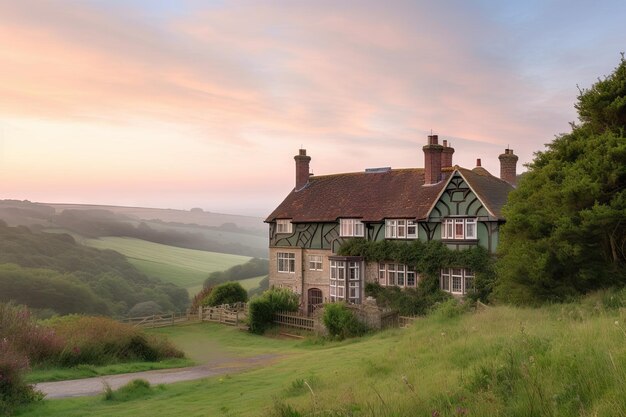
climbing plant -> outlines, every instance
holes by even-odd
[[[439,277],[441,269],[448,267],[469,268],[475,272],[475,289],[468,294],[469,299],[476,299],[487,300],[492,289],[494,278],[493,259],[485,248],[476,246],[463,250],[452,250],[440,241],[432,241],[424,242],[417,240],[408,242],[387,240],[381,241],[370,241],[363,239],[352,239],[345,242],[339,249],[337,253],[341,256],[360,256],[369,262],[394,262],[407,265],[421,275],[420,287],[427,292],[434,292],[439,291]]]

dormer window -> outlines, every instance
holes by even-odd
[[[364,237],[364,224],[361,220],[355,219],[340,219],[340,237]]]
[[[276,233],[279,234],[283,234],[292,233],[292,223],[290,219],[278,219],[276,222]]]
[[[477,218],[445,218],[442,222],[441,235],[442,239],[453,240],[473,240],[477,239]]]
[[[387,219],[385,223],[385,237],[392,239],[417,239],[417,220],[397,219]]]

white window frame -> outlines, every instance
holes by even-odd
[[[310,255],[308,256],[309,264],[309,270],[316,271],[322,271],[323,269],[323,260],[322,255]]]
[[[295,273],[295,253],[285,252],[277,252],[277,272],[282,273],[288,273],[292,274]]]
[[[292,233],[293,229],[291,219],[277,219],[276,222],[276,233],[279,234],[285,234]]]
[[[465,268],[444,268],[441,270],[440,281],[440,288],[444,291],[458,295],[465,295],[474,288],[475,278],[474,272],[472,270]]]
[[[340,218],[340,237],[365,237],[365,230],[364,223],[358,219]]]
[[[418,225],[416,220],[406,219],[385,219],[385,238],[390,239],[416,239],[418,236]]]
[[[474,218],[443,218],[441,225],[441,238],[448,240],[477,240],[477,233],[478,223],[477,218],[473,217]]]
[[[380,286],[396,286],[402,288],[416,288],[419,278],[419,276],[416,271],[412,270],[406,264],[384,263],[379,263],[379,272],[378,281]],[[414,284],[409,285],[409,280]]]

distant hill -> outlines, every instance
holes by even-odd
[[[4,220],[10,226],[24,225],[34,230],[68,233],[78,239],[106,237],[113,236],[134,238],[176,247],[262,258],[267,257],[267,229],[261,218],[206,212],[200,209],[180,210],[92,205],[34,203],[28,201],[0,200],[0,220]]]
[[[192,224],[204,226],[223,227],[235,226],[238,229],[246,229],[252,233],[262,233],[265,237],[267,226],[263,223],[263,219],[259,217],[215,213],[196,208],[192,209],[188,211],[184,210],[149,208],[100,205],[68,204],[46,204],[59,212],[67,209],[90,210],[104,210],[124,215],[132,219],[141,220],[159,220],[163,222],[169,222],[185,224]]]

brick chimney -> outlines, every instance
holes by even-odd
[[[481,163],[481,159],[479,158],[477,158],[476,163],[476,167],[482,167]]]
[[[306,149],[300,149],[298,155],[294,156],[296,167],[296,181],[295,190],[297,191],[301,189],[308,183],[309,177],[309,164],[311,160],[311,157],[306,155]]]
[[[516,185],[516,165],[518,160],[518,156],[514,154],[512,149],[506,148],[504,154],[499,155],[500,165],[500,178],[505,181],[514,186]]]
[[[447,140],[443,140],[443,148],[441,156],[441,168],[448,168],[452,167],[453,163],[453,156],[455,149],[450,146],[448,146],[448,142]]]
[[[435,184],[440,181],[441,174],[443,146],[438,144],[438,135],[428,135],[428,144],[423,147],[424,157],[425,161],[424,165],[425,179],[425,185]]]

